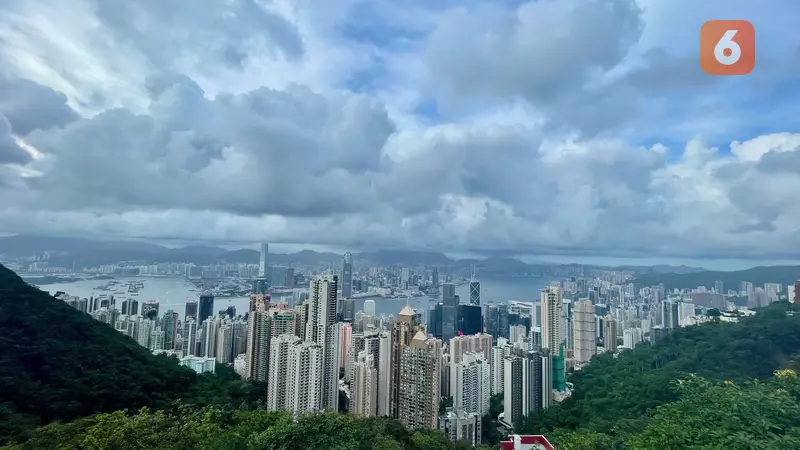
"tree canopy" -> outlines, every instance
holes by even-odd
[[[136,409],[147,406],[157,408],[171,407],[177,399],[202,405],[254,403],[264,396],[263,386],[242,382],[231,370],[221,366],[219,375],[198,375],[190,369],[180,366],[175,358],[154,355],[123,334],[26,283],[11,271],[0,265],[0,383],[0,442],[22,438],[37,425],[58,421],[68,421],[96,413]]]

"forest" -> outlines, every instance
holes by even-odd
[[[556,443],[577,430],[579,435],[595,433],[604,439],[625,441],[647,430],[666,405],[685,405],[686,395],[678,381],[701,379],[705,381],[699,385],[708,387],[720,383],[743,383],[747,387],[756,380],[770,380],[777,369],[795,369],[794,357],[800,354],[800,316],[795,305],[780,302],[758,311],[756,315],[741,319],[739,323],[713,322],[698,326],[681,328],[669,334],[666,339],[654,345],[643,343],[616,356],[606,354],[595,357],[587,367],[568,376],[575,387],[572,396],[561,403],[525,420],[518,429],[524,433],[549,435]],[[743,431],[749,425],[742,423]]]

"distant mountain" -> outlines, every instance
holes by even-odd
[[[666,289],[682,288],[695,288],[701,286],[712,288],[716,281],[721,281],[725,290],[731,289],[739,290],[742,282],[747,281],[759,286],[769,282],[780,283],[784,285],[792,284],[800,278],[800,266],[761,266],[744,270],[734,271],[712,271],[706,270],[688,273],[660,273],[642,274],[635,277],[635,282],[645,285],[652,285],[663,283]]]
[[[241,249],[232,251],[216,246],[196,245],[174,248],[138,241],[103,240],[25,235],[0,237],[0,255],[23,258],[49,253],[51,265],[61,267],[91,267],[125,261],[151,264],[173,262],[183,262],[205,265],[220,263],[258,263],[259,252],[252,249]],[[535,263],[529,264],[511,257],[491,257],[487,259],[453,259],[440,252],[395,250],[380,250],[352,254],[357,264],[391,267],[402,267],[435,266],[468,273],[471,267],[475,265],[478,276],[489,275],[576,276],[582,270],[588,275],[603,270],[621,270],[644,274],[693,273],[704,269],[686,266],[625,266],[613,268],[576,264]],[[291,254],[270,253],[269,264],[290,265],[318,265],[338,267],[343,259],[341,254],[305,250]]]

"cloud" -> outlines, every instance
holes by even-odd
[[[319,11],[311,1],[222,2],[202,12],[184,2],[140,2],[124,6],[80,0],[68,11],[58,2],[41,0],[0,5],[0,66],[5,68],[0,88],[0,146],[0,175],[8,181],[0,194],[0,232],[36,230],[54,233],[311,244],[356,248],[385,247],[584,256],[790,258],[800,241],[800,146],[794,94],[780,97],[796,59],[779,60],[767,50],[763,62],[772,72],[734,80],[707,77],[698,70],[695,42],[671,46],[660,20],[695,36],[708,10],[683,20],[673,8],[649,1],[542,1],[409,3],[375,0],[368,9],[356,0],[336,0]],[[19,142],[42,155],[32,159]]]

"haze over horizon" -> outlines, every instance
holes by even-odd
[[[275,251],[398,248],[441,251],[448,255],[506,254],[538,261],[615,265],[683,264],[726,270],[762,265],[797,264],[800,241],[800,118],[796,77],[800,66],[800,35],[793,33],[800,4],[789,2],[623,0],[617,1],[334,0],[323,3],[299,0],[215,2],[199,9],[192,2],[11,0],[0,8],[0,233],[34,232],[57,236],[133,237],[169,242],[270,242]],[[697,41],[701,24],[720,17],[749,19],[757,31],[758,57],[755,72],[741,77],[710,77],[699,71]]]

